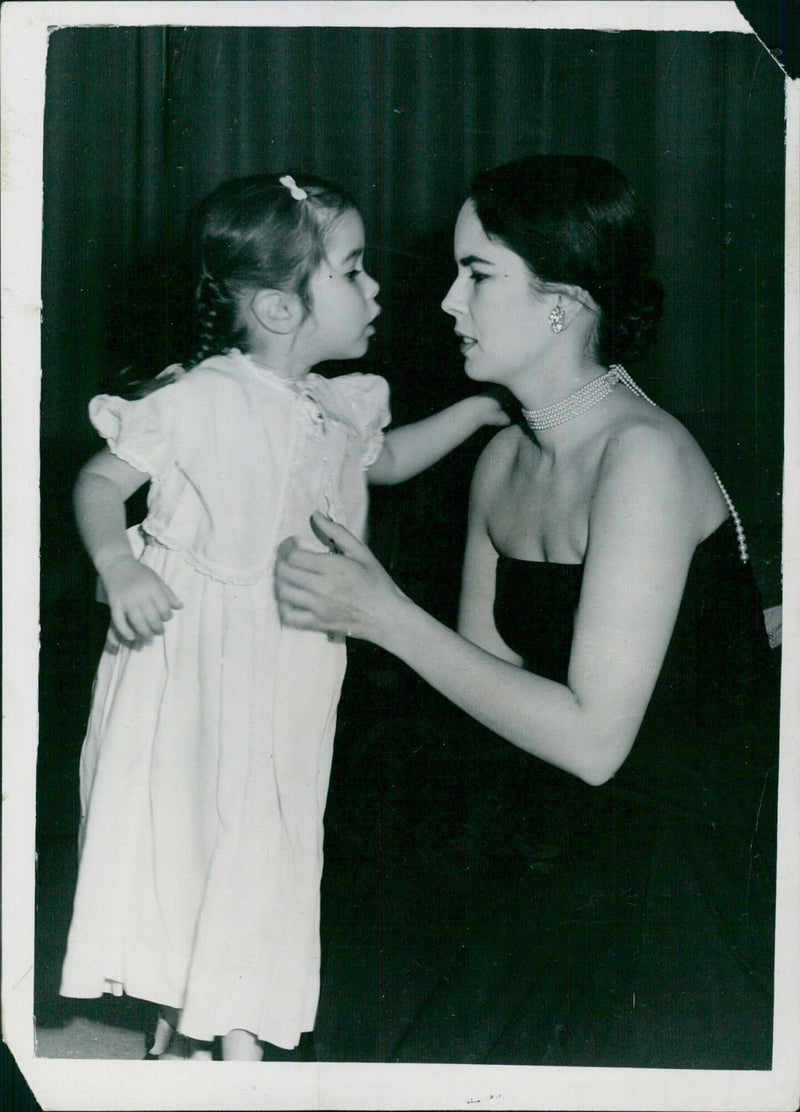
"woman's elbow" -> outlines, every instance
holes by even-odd
[[[586,784],[591,787],[601,787],[610,781],[616,773],[617,769],[604,764],[595,763],[587,767],[577,771],[578,777]]]
[[[617,735],[607,740],[597,741],[590,749],[585,751],[579,767],[575,771],[579,778],[590,787],[602,787],[615,777],[627,758],[635,738],[621,737]]]

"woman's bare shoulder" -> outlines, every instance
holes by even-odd
[[[516,424],[511,424],[498,431],[491,439],[479,455],[478,466],[489,468],[505,466],[514,459],[520,447],[527,439],[523,430]]]
[[[697,470],[713,478],[713,473],[704,452],[696,440],[685,426],[668,412],[657,407],[622,415],[609,430],[603,455],[606,462],[618,461],[625,466],[644,466],[648,469],[667,466],[670,473],[683,471],[690,473]]]
[[[721,499],[713,469],[701,447],[686,427],[666,411],[655,408],[642,413],[623,417],[611,428],[602,453],[598,475],[598,488],[615,488],[620,499],[634,498],[636,489],[665,506],[673,506],[691,528],[704,529],[710,516],[715,517],[721,511]]]
[[[473,477],[473,490],[493,487],[507,475],[517,456],[521,446],[526,438],[524,432],[516,425],[510,425],[496,433],[482,451],[477,461]]]

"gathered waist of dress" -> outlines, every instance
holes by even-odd
[[[176,557],[199,573],[219,582],[240,586],[252,585],[271,575],[273,556],[253,571],[245,572],[238,572],[216,567],[183,546],[167,543],[145,529],[143,524],[137,524],[128,528],[126,532],[134,558],[140,561],[146,549],[154,549],[174,553]],[[95,592],[95,600],[107,605],[108,600],[101,580],[98,576]]]

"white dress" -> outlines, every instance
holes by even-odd
[[[147,518],[135,532],[135,551],[183,600],[161,636],[129,648],[110,631],[97,674],[81,765],[81,859],[60,993],[79,998],[119,992],[182,1009],[181,1031],[203,1041],[240,1027],[282,1048],[293,1048],[314,1023],[319,991],[319,914],[323,824],[337,707],[345,666],[345,647],[323,634],[286,629],[279,622],[272,578],[277,545],[288,535],[318,549],[308,518],[318,508],[363,536],[367,507],[366,469],[379,455],[389,414],[386,380],[362,374],[288,382],[236,351],[207,360],[139,401],[100,395],[90,403],[91,419],[114,453],[151,477]]]

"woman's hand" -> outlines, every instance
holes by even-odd
[[[327,554],[301,548],[293,538],[286,539],[279,547],[275,573],[275,587],[281,621],[287,626],[355,637],[382,644],[387,630],[391,628],[393,608],[405,601],[405,597],[366,546],[360,542],[346,529],[316,512],[311,519],[314,531],[331,548]]]
[[[141,563],[132,555],[117,555],[99,571],[100,577],[108,599],[114,629],[123,640],[132,642],[140,638],[147,640],[164,633],[164,623],[171,618],[173,610],[182,608],[182,602],[159,576],[149,568]]]

